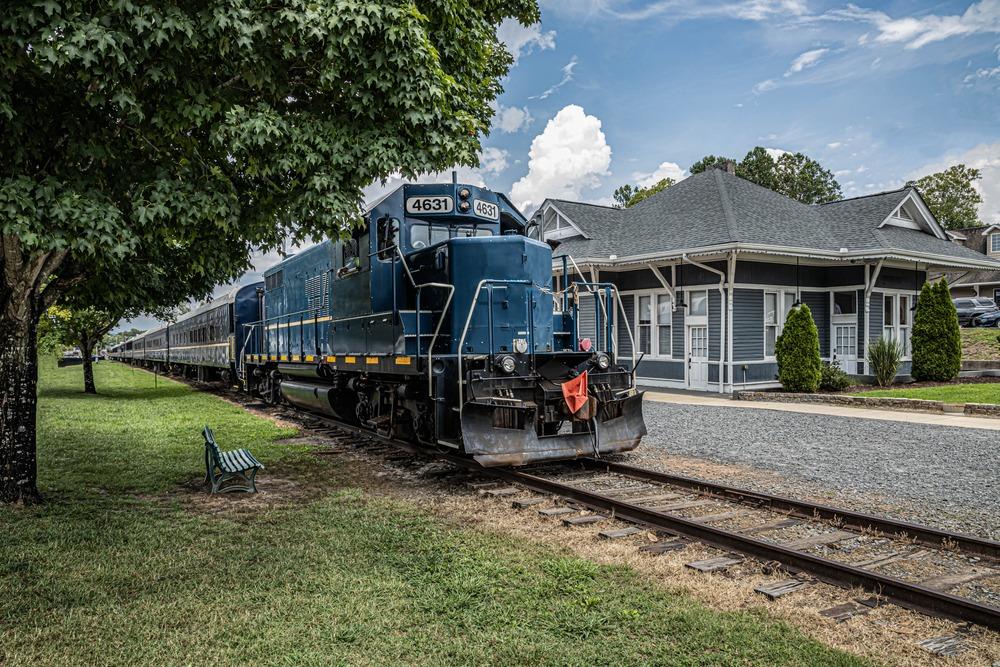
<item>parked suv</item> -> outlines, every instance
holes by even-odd
[[[992,299],[975,297],[977,298],[964,298],[952,299],[956,309],[960,326],[969,326],[977,316],[992,312],[997,310],[997,306]]]

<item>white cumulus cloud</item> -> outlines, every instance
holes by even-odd
[[[633,174],[633,178],[639,187],[646,188],[656,184],[664,178],[668,178],[675,182],[675,183],[685,178],[686,174],[685,170],[676,163],[665,161],[660,164],[654,171],[649,173],[637,172]]]
[[[784,77],[788,77],[805,69],[814,66],[819,63],[823,56],[830,51],[826,47],[807,51],[801,54],[793,60],[787,71],[784,73]]]
[[[538,22],[529,26],[524,26],[515,20],[507,18],[498,26],[497,35],[500,41],[504,43],[508,50],[512,55],[516,64],[521,56],[531,52],[536,49],[540,51],[554,49],[555,45],[556,31],[550,31],[542,32],[541,26]]]
[[[502,105],[498,105],[494,119],[494,125],[506,133],[515,133],[528,126],[533,119],[527,107],[519,107],[515,106],[507,107]]]
[[[983,143],[963,152],[950,153],[914,171],[909,177],[914,180],[926,175],[944,170],[956,164],[963,164],[969,167],[980,169],[982,173],[982,179],[975,184],[983,200],[979,208],[979,218],[987,224],[1000,223],[1000,142],[994,143]]]
[[[601,177],[607,175],[611,159],[611,149],[601,128],[601,122],[597,117],[587,114],[579,105],[568,105],[558,112],[547,124],[543,132],[533,139],[529,152],[528,173],[512,185],[511,196],[514,203],[528,215],[548,197],[574,199],[580,199],[584,191],[597,187],[601,182]]]

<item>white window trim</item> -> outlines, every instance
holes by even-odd
[[[670,354],[660,354],[658,343],[658,329],[660,325],[656,300],[658,296],[671,296],[666,290],[660,289],[622,291],[620,296],[633,295],[633,317],[631,322],[635,346],[640,347],[639,318],[639,296],[649,296],[651,305],[651,326],[650,344],[651,352],[645,354],[643,359],[658,360],[673,360],[673,341],[674,329],[673,312],[676,304],[671,303],[670,318],[670,323],[661,326],[671,326],[670,347]],[[636,358],[642,353],[636,350]]]
[[[831,289],[829,293],[830,295],[829,299],[831,323],[844,324],[849,324],[851,323],[858,324],[858,320],[862,310],[856,290],[838,288],[836,289]],[[844,293],[853,294],[855,301],[855,312],[846,314],[835,314],[835,307],[836,306],[835,297],[836,293]]]
[[[774,361],[777,357],[773,354],[768,355],[766,350],[767,332],[768,327],[775,327],[775,342],[777,345],[777,339],[781,334],[787,318],[787,313],[784,309],[784,299],[785,295],[791,295],[794,299],[796,292],[790,289],[763,289],[762,312],[762,322],[763,330],[762,349],[763,359],[767,361]],[[772,294],[776,296],[776,311],[775,324],[768,324],[766,318],[766,303],[768,294]]]
[[[894,320],[892,327],[895,340],[900,340],[900,329],[904,327],[898,322],[899,297],[903,297],[907,298],[907,309],[912,308],[915,298],[913,290],[881,290],[883,301],[882,325],[880,331],[880,335],[884,335],[886,327],[884,315],[885,301],[889,298],[893,303],[892,312],[897,315]],[[905,328],[908,329],[908,336],[912,336],[913,322],[914,311],[909,311],[908,323]],[[910,354],[902,355],[901,361],[912,361],[912,345],[910,345]]]
[[[1000,253],[1000,232],[994,232],[989,235],[990,245],[989,252],[996,253]]]

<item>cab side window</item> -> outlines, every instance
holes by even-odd
[[[377,244],[378,258],[383,261],[392,259],[395,254],[395,249],[399,242],[400,234],[400,221],[387,215],[380,218],[376,221]]]
[[[342,267],[338,272],[338,277],[341,277],[369,269],[369,235],[366,230],[357,230],[352,237],[342,243],[343,263]]]

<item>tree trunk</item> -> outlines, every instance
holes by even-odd
[[[89,341],[81,341],[80,349],[83,356],[83,372],[85,393],[92,394],[97,394],[94,380],[93,365],[92,361],[95,344]]]
[[[0,347],[0,503],[16,503],[31,504],[41,500],[36,485],[36,413],[38,368],[37,363],[37,326],[35,318],[29,315],[25,318],[0,317],[0,340],[5,341]]]

